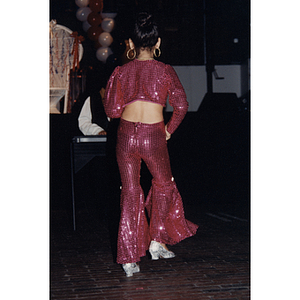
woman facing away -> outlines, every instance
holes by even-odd
[[[160,48],[161,40],[159,36],[157,26],[151,14],[145,13],[140,13],[135,23],[131,38],[129,42],[130,48],[127,55],[131,54],[132,61],[120,67],[116,67],[108,82],[103,102],[107,116],[111,118],[121,118],[118,130],[116,152],[122,185],[120,204],[121,210],[117,247],[117,263],[122,264],[127,278],[140,271],[139,264],[140,259],[149,250],[153,260],[176,257],[174,253],[168,250],[166,244],[173,245],[188,237],[196,234],[198,226],[185,219],[182,200],[172,175],[167,145],[167,141],[177,128],[183,119],[188,109],[188,104],[184,90],[175,71],[171,66],[155,60],[154,57],[160,56]],[[140,183],[140,172],[142,159],[153,176],[151,187],[146,200]],[[169,122],[165,125],[163,117],[163,111],[168,97],[173,110],[172,116]],[[150,220],[149,225],[145,213],[146,208]]]

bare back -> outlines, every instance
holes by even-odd
[[[132,122],[139,122],[147,124],[152,124],[157,123],[163,121],[163,106],[159,104],[143,101],[136,101],[126,106],[122,114],[122,118],[125,120]]]

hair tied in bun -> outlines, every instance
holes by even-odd
[[[139,26],[142,27],[147,27],[152,25],[152,15],[151,15],[147,13],[140,13],[138,20]]]
[[[139,54],[139,48],[147,48],[152,49],[150,48],[154,47],[158,40],[158,30],[156,22],[154,21],[154,17],[150,14],[146,12],[143,12],[139,13],[135,22],[131,38],[135,46],[137,53],[137,57]]]

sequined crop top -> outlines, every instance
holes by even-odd
[[[168,132],[172,134],[177,128],[183,119],[188,109],[188,104],[185,92],[175,71],[171,66],[155,60],[140,61],[136,59],[120,67],[115,68],[107,84],[103,103],[107,116],[111,118],[120,118],[125,106],[135,101],[147,101],[159,104],[165,107],[169,95],[169,103],[173,108],[173,113],[171,118],[167,125]]]

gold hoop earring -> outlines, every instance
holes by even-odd
[[[160,57],[161,53],[161,52],[160,48],[156,48],[154,51],[154,53],[153,53],[155,57]],[[158,50],[158,54],[156,54],[156,50]]]
[[[133,49],[129,49],[126,54],[127,58],[130,60],[131,60],[135,59],[136,55],[136,52],[134,48]],[[133,51],[133,56],[131,57],[129,56],[129,52],[132,51]]]

